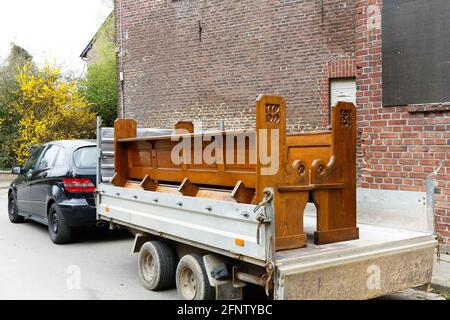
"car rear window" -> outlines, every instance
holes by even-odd
[[[94,147],[87,147],[81,148],[75,151],[74,154],[74,162],[76,167],[81,168],[95,168],[96,166],[97,149],[93,146]]]

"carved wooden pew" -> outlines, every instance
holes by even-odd
[[[262,200],[265,188],[270,187],[274,189],[276,241],[277,250],[300,248],[306,246],[306,237],[303,227],[303,214],[307,202],[314,202],[317,208],[317,230],[314,241],[319,244],[355,239],[359,236],[356,224],[356,132],[355,124],[356,114],[354,104],[340,103],[333,109],[333,130],[286,135],[286,104],[280,96],[260,96],[256,105],[256,130],[224,132],[194,133],[193,123],[183,122],[177,124],[174,136],[137,138],[137,123],[132,119],[118,119],[115,124],[115,176],[111,183],[117,186],[161,192],[181,194],[187,196],[257,204]]]

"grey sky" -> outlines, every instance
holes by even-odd
[[[112,10],[111,0],[0,0],[0,61],[4,60],[9,53],[10,43],[14,42],[28,50],[39,64],[46,61],[55,62],[63,67],[63,71],[74,71],[79,74],[83,70],[84,62],[78,57],[102,23]]]

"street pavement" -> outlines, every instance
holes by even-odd
[[[137,254],[130,254],[133,241],[132,236],[124,231],[94,230],[77,235],[77,243],[61,246],[55,246],[50,240],[45,226],[32,222],[14,225],[9,222],[7,211],[7,189],[0,189],[0,299],[43,299],[47,300],[68,299],[78,300],[83,299],[104,300],[108,299],[143,300],[160,300],[177,299],[176,290],[157,292],[149,292],[141,285],[137,268]],[[392,300],[434,300],[443,298],[435,294],[430,294],[415,290],[407,291],[381,298]]]
[[[0,299],[44,299],[48,300],[63,299],[98,299],[154,300],[177,299],[176,289],[162,292],[149,292],[141,285],[137,267],[137,255],[130,253],[134,239],[127,232],[103,230],[99,232],[87,232],[78,235],[77,243],[61,246],[57,246],[52,243],[49,237],[45,226],[32,222],[14,225],[9,222],[7,211],[7,190],[0,190]]]

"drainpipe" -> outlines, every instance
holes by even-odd
[[[445,163],[445,160],[441,162],[441,163],[437,169],[426,178],[427,207],[428,232],[429,232],[435,236],[438,242],[436,252],[437,262],[440,263],[441,261],[441,257],[440,247],[442,242],[442,238],[438,235],[437,230],[435,212],[435,192],[436,182],[434,179],[439,172],[443,167]]]
[[[124,86],[125,82],[124,77],[124,72],[122,71],[120,71],[119,75],[120,81],[121,99],[120,103],[121,111],[121,118],[125,118],[125,97]]]
[[[125,82],[124,75],[124,67],[123,54],[124,56],[123,47],[123,43],[124,43],[123,39],[122,14],[123,6],[122,4],[123,0],[119,0],[119,21],[118,25],[119,29],[118,31],[119,35],[119,44],[120,48],[119,53],[119,70],[120,92],[120,96],[121,94],[120,103],[120,117],[123,118],[125,117],[125,97],[124,86]]]

